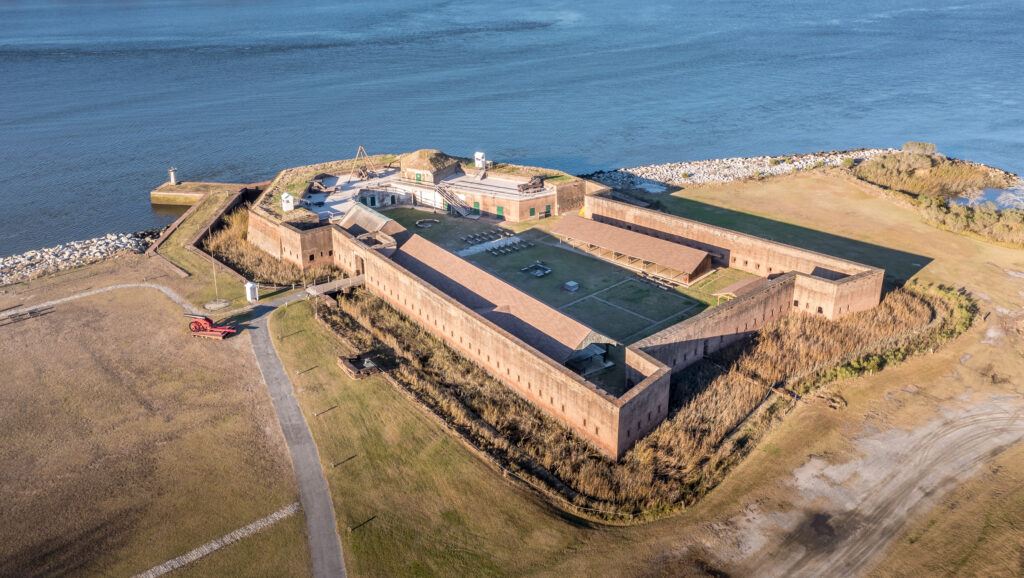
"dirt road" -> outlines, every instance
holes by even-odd
[[[744,573],[761,576],[858,576],[869,571],[912,515],[932,507],[940,496],[975,473],[979,466],[1024,437],[1024,400],[1018,395],[1007,395],[980,399],[964,399],[942,409],[941,416],[911,430],[895,429],[871,433],[856,439],[857,458],[834,463],[820,457],[811,457],[789,480],[794,507],[780,512],[764,512],[754,505],[719,529],[718,535],[734,533],[730,546]]]

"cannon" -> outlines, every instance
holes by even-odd
[[[197,314],[186,314],[186,317],[190,318],[189,327],[192,336],[197,337],[203,337],[220,340],[231,334],[237,333],[237,329],[229,326],[218,326],[209,318],[205,316]]]

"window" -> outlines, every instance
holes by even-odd
[[[595,435],[599,435],[599,429],[596,425],[595,428]]]
[[[332,250],[328,250],[328,256],[333,256],[333,248]]]
[[[823,308],[820,306],[818,306],[817,309],[817,313],[819,314],[823,314]]]
[[[529,216],[533,217],[536,213],[536,209],[533,207],[532,206],[529,210]]]
[[[565,404],[561,404],[561,410],[564,414],[565,412]]]
[[[794,300],[793,302],[793,306],[796,307],[800,306],[799,305],[799,301],[798,300]]]
[[[314,254],[310,254],[309,257],[309,261],[313,261],[315,257],[314,258]]]

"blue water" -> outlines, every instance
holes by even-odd
[[[461,155],[484,149],[491,158],[557,167],[576,173],[652,162],[858,147],[895,146],[909,139],[937,142],[942,152],[1024,172],[1024,5],[1021,1],[863,0],[856,2],[746,0],[680,3],[543,1],[491,2],[225,2],[165,0],[161,1],[0,2],[0,255],[117,230],[135,230],[169,222],[173,215],[151,209],[146,192],[165,179],[167,165],[177,165],[181,178],[248,181],[269,178],[282,167],[351,156],[360,143],[372,153],[436,147]]]

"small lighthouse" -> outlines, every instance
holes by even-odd
[[[173,167],[168,168],[169,182],[172,185],[176,185],[180,183],[177,179],[176,172],[177,168]]]

